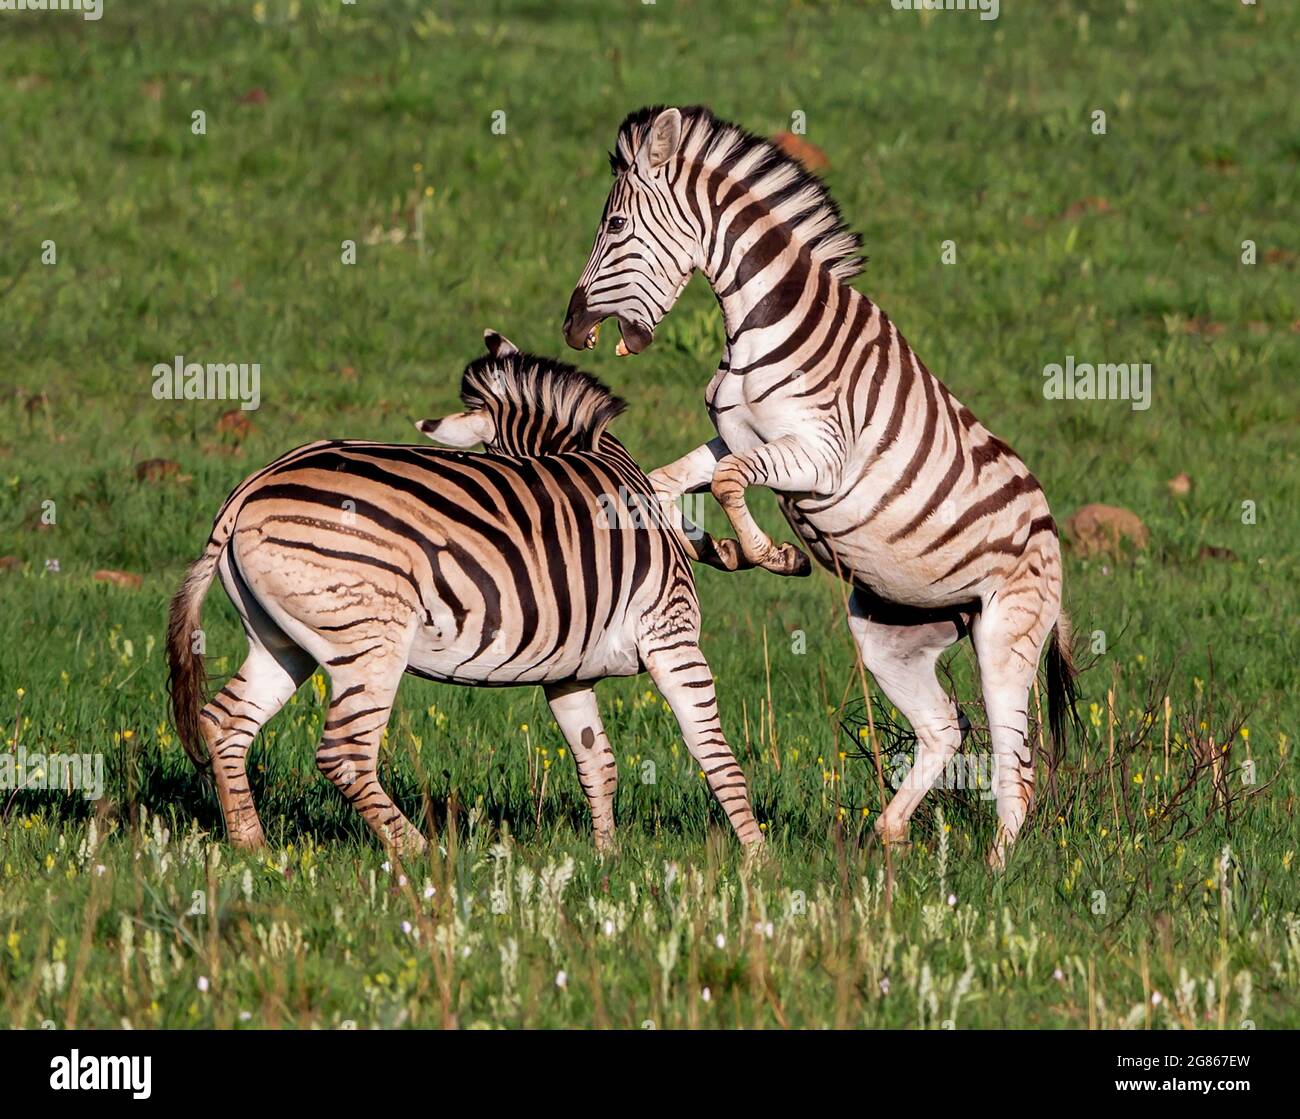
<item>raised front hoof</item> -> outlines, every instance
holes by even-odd
[[[713,538],[713,565],[725,571],[732,572],[752,566],[745,559],[737,541],[733,539],[723,539]]]
[[[780,575],[792,577],[805,577],[811,573],[811,561],[805,553],[789,542],[775,547],[759,565],[764,569]]]

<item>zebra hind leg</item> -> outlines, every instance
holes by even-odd
[[[1010,848],[1029,814],[1035,787],[1035,759],[1033,745],[1028,738],[1028,703],[1040,655],[1059,608],[1048,602],[1036,591],[1027,588],[1020,594],[988,602],[972,627],[994,758],[994,781],[998,819],[997,837],[987,859],[994,870],[1004,869]]]
[[[642,658],[655,684],[671,708],[679,724],[686,746],[699,765],[713,794],[726,814],[741,843],[749,847],[761,845],[763,836],[751,807],[746,780],[724,736],[719,718],[714,679],[701,650],[692,642],[680,644],[674,642],[673,647],[642,652]]]
[[[884,843],[899,844],[907,842],[911,816],[959,749],[966,723],[955,703],[940,684],[935,671],[940,654],[958,640],[964,630],[960,614],[946,617],[887,604],[855,592],[850,601],[849,623],[864,664],[882,693],[910,723],[916,739],[913,765],[875,824],[875,832]]]
[[[388,653],[353,660],[347,656],[337,657],[338,662],[324,664],[331,678],[331,697],[326,722],[316,757],[318,769],[333,782],[384,844],[407,854],[421,854],[426,848],[426,840],[386,793],[376,774],[379,748],[405,666],[405,660]]]
[[[255,848],[265,843],[263,830],[253,801],[247,773],[247,754],[258,731],[274,716],[315,668],[315,660],[295,646],[277,647],[274,651],[258,641],[256,633],[250,628],[250,651],[241,667],[203,709],[199,721],[208,747],[213,776],[229,840],[234,847]]]
[[[617,764],[601,720],[594,690],[588,685],[571,684],[547,686],[545,692],[552,713],[568,744],[576,766],[579,781],[590,805],[596,849],[602,851],[612,850],[614,843],[615,824],[613,809],[617,780]]]

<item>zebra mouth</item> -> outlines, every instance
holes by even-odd
[[[563,327],[563,334],[568,345],[577,350],[594,350],[598,344],[601,325],[607,318],[612,318],[617,322],[620,338],[616,350],[617,356],[626,356],[639,353],[653,341],[653,329],[636,320],[615,312],[611,313],[593,310],[587,305],[585,290],[575,289]]]
[[[638,322],[625,320],[620,316],[616,316],[620,334],[620,338],[616,348],[616,354],[621,357],[638,354],[646,348],[653,340],[653,331]]]
[[[635,322],[626,322],[619,316],[612,316],[616,321],[620,336],[615,351],[617,356],[624,357],[636,354],[648,346],[653,336],[651,331]],[[603,319],[592,325],[583,339],[582,348],[586,350],[594,350],[598,343],[600,331]]]

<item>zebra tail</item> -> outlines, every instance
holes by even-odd
[[[1068,723],[1078,728],[1078,718],[1075,706],[1078,698],[1076,669],[1073,662],[1071,625],[1068,616],[1062,610],[1051,634],[1046,663],[1049,720],[1054,764],[1064,757]]]
[[[201,713],[206,702],[206,679],[202,639],[195,640],[200,635],[202,602],[214,576],[225,542],[211,541],[202,557],[190,567],[170,606],[167,641],[169,668],[168,686],[174,725],[185,751],[196,768],[206,771],[211,763],[208,749],[200,727]]]

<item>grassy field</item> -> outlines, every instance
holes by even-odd
[[[637,2],[105,2],[99,22],[70,13],[0,13],[4,148],[0,187],[0,558],[0,751],[102,755],[103,796],[0,788],[0,1026],[54,1026],[1279,1027],[1300,1025],[1300,898],[1296,798],[1300,315],[1296,278],[1299,12],[1284,3],[1003,2],[997,21],[869,3]],[[165,710],[164,607],[224,495],[247,473],[299,442],[326,436],[414,441],[410,420],[453,410],[460,370],[491,325],[537,352],[562,353],[560,324],[608,189],[606,154],[624,113],[649,102],[701,102],[761,133],[787,129],[798,111],[871,261],[858,285],[886,309],[926,362],[1040,477],[1060,522],[1089,501],[1129,507],[1150,529],[1148,549],[1116,560],[1067,556],[1066,593],[1084,663],[1082,728],[1002,878],[985,869],[994,811],[975,789],[933,795],[916,816],[913,847],[889,858],[866,838],[880,805],[840,587],[821,572],[807,581],[701,572],[706,651],[718,675],[723,716],[770,840],[766,859],[746,866],[648,680],[609,681],[598,690],[620,767],[618,855],[596,857],[580,787],[540,694],[404,683],[383,756],[387,786],[437,841],[426,865],[393,866],[312,762],[326,688],[315,677],[254,747],[254,788],[271,847],[253,856],[226,847],[214,796],[180,751]],[[711,434],[701,398],[723,342],[717,306],[698,278],[640,358],[615,360],[611,333],[583,362],[632,403],[616,430],[647,468],[669,461]],[[261,403],[247,432],[218,422],[230,402],[154,400],[152,366],[175,358],[260,363]],[[1152,364],[1152,406],[1044,400],[1042,369],[1067,358]],[[230,673],[244,653],[234,613],[218,589],[206,607],[210,669]],[[968,648],[951,660],[957,695],[976,696]],[[175,461],[167,477],[137,477],[140,462]],[[102,569],[141,577],[138,587],[94,579]],[[887,773],[907,738],[884,735]],[[788,540],[768,499],[759,518]]]

